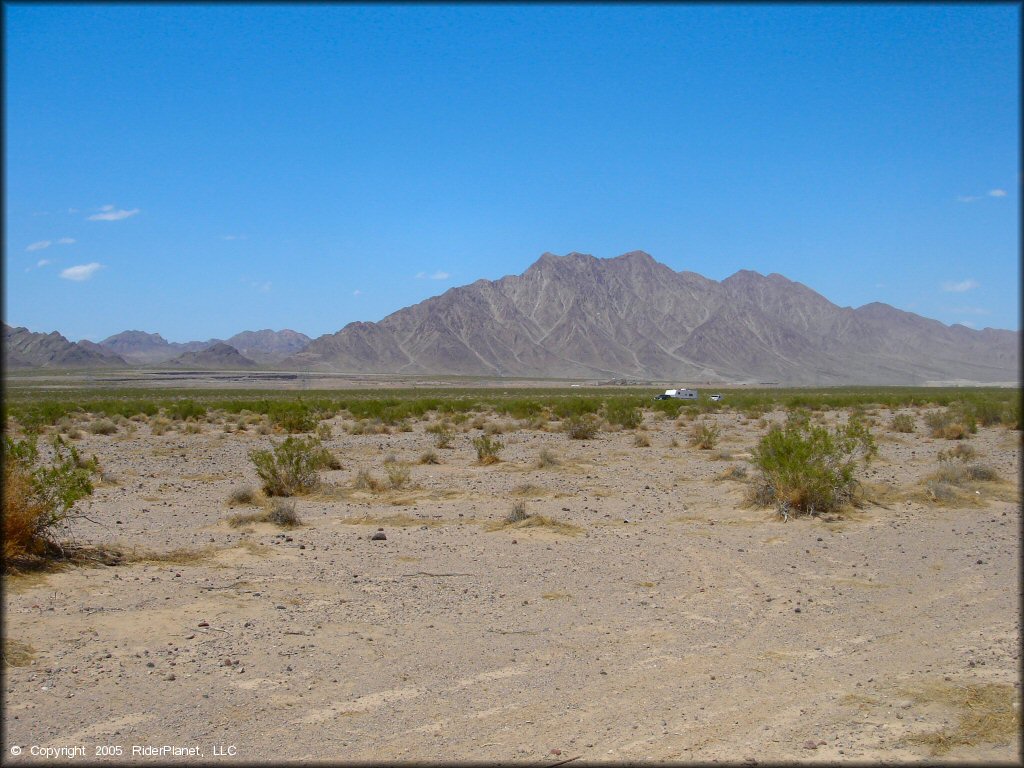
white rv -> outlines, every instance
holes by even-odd
[[[660,400],[671,399],[698,400],[698,391],[689,389],[667,389],[664,394],[655,397]]]

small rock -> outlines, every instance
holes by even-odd
[[[811,739],[807,739],[803,744],[803,749],[816,750],[818,747],[818,741]]]
[[[164,679],[164,680],[169,681],[173,681],[177,678],[176,677],[173,673],[169,673]]]
[[[386,540],[386,534],[381,531],[378,531],[371,536],[370,541],[377,541]]]
[[[561,750],[556,748],[552,748],[549,752],[549,754],[556,755],[561,755]]]
[[[511,543],[513,544],[517,544],[518,543],[516,539],[513,539]]]
[[[198,623],[198,627],[210,627],[209,623],[205,621],[202,621]]]

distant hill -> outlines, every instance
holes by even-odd
[[[807,287],[777,274],[763,275],[745,269],[718,283],[690,271],[676,272],[640,250],[607,260],[576,252],[561,257],[547,252],[521,275],[474,282],[396,312],[377,323],[357,322],[311,341],[306,349],[281,362],[283,368],[333,371],[558,377],[618,377],[683,381],[772,381],[796,385],[875,384],[919,384],[935,380],[1019,381],[1019,332],[950,326],[876,302],[857,309],[839,307]]]
[[[259,363],[276,363],[304,349],[312,339],[301,333],[288,329],[277,331],[266,329],[258,331],[244,331],[229,338],[226,342],[239,351],[243,355]]]
[[[200,369],[235,369],[254,368],[258,367],[256,363],[238,352],[234,347],[222,342],[218,342],[199,350],[188,351],[170,360],[155,364],[161,367],[176,367]]]
[[[47,334],[30,331],[23,327],[12,327],[4,323],[4,366],[10,369],[51,368],[97,368],[128,367],[127,362],[112,352],[100,352],[83,345],[70,341],[56,331]]]
[[[159,334],[134,330],[124,331],[99,342],[99,346],[118,354],[130,363],[146,365],[170,361],[187,352],[195,352],[209,348],[217,344],[227,343],[250,360],[265,364],[275,363],[302,350],[310,341],[309,336],[287,329],[276,331],[267,329],[259,331],[243,331],[226,340],[210,339],[206,341],[168,342]]]

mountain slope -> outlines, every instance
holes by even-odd
[[[305,349],[280,363],[283,368],[372,372],[564,377],[620,377],[683,380],[772,381],[794,384],[888,383],[911,384],[934,380],[1016,381],[1019,377],[1019,333],[950,326],[878,303],[855,309],[838,307],[809,288],[775,273],[767,276],[744,270],[718,283],[688,271],[676,272],[639,250],[608,260],[574,252],[562,257],[546,253],[522,274],[493,281],[479,280],[391,314],[378,323],[359,322],[311,341]]]
[[[115,354],[107,352],[102,353],[71,341],[55,331],[48,334],[32,332],[23,327],[11,327],[4,323],[4,366],[13,369],[38,368],[72,368],[127,367],[127,362]]]

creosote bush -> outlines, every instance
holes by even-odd
[[[282,443],[274,445],[271,450],[253,450],[249,455],[263,484],[263,490],[267,496],[289,496],[311,492],[319,486],[318,470],[330,467],[335,460],[323,446],[319,439],[314,437],[303,438],[288,437]]]
[[[526,520],[529,516],[526,510],[526,504],[525,500],[518,500],[513,503],[513,507],[505,519],[506,522],[511,524]]]
[[[597,419],[587,413],[580,415],[576,415],[565,418],[563,424],[563,429],[570,439],[583,440],[593,439],[597,433],[599,428],[599,423]]]
[[[455,435],[455,431],[451,425],[446,423],[439,423],[427,427],[426,431],[434,433],[435,447],[442,449],[446,449],[451,448],[451,442]]]
[[[14,440],[5,435],[4,440],[3,528],[4,534],[4,569],[8,568],[11,559],[24,555],[41,556],[62,552],[56,533],[71,519],[71,509],[76,501],[93,493],[92,476],[99,471],[97,460],[83,460],[75,448],[58,437],[52,442],[53,456],[46,462],[41,461],[36,439]]]
[[[391,489],[396,490],[402,489],[409,484],[411,477],[411,472],[408,464],[404,462],[393,462],[385,464],[385,470],[388,477],[388,484]]]
[[[561,461],[554,452],[547,448],[545,448],[540,451],[537,462],[537,468],[544,468],[561,465]]]
[[[751,500],[762,505],[774,503],[785,518],[791,513],[814,515],[837,510],[853,501],[857,483],[854,474],[858,456],[862,456],[867,463],[877,450],[873,437],[862,421],[852,416],[846,424],[832,430],[812,423],[804,414],[792,414],[783,427],[772,427],[753,451],[754,462],[762,474],[752,490]]]
[[[719,437],[720,429],[716,423],[701,422],[694,424],[691,431],[690,444],[703,450],[709,450],[715,447]]]
[[[915,430],[915,421],[913,415],[906,413],[894,415],[890,423],[890,430],[901,433],[913,433]]]
[[[482,464],[491,464],[500,461],[499,453],[503,446],[502,442],[492,439],[489,435],[483,434],[473,439],[473,444],[477,454],[478,462]]]

